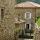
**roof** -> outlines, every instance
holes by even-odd
[[[20,3],[16,5],[15,4],[15,8],[40,8],[40,4],[39,4],[32,2],[28,1],[26,2]]]

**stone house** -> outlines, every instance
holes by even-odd
[[[33,28],[31,29],[34,29],[36,18],[38,16],[40,16],[40,13],[36,12],[38,11],[39,8],[40,10],[40,5],[36,3],[27,1],[27,2],[20,3],[16,5],[15,6],[15,10],[17,15],[16,16],[19,14],[21,15],[19,16],[21,20],[22,19],[26,21],[25,26],[25,27],[29,28],[30,29],[32,25]],[[28,26],[29,27],[27,27],[27,26]]]
[[[36,14],[35,14],[37,10],[35,10],[40,8],[40,6],[36,6],[39,5],[38,3],[37,5],[33,5],[33,3],[30,2],[27,2],[27,4],[26,3],[18,4],[16,5],[16,1],[15,0],[0,0],[0,40],[6,40],[7,39],[7,40],[13,40],[13,37],[14,37],[14,29],[15,29],[15,23],[14,22],[15,22],[15,18],[18,17],[18,14],[20,14],[20,17],[22,20],[25,20],[26,17],[25,17],[25,13],[29,12],[28,13],[31,13],[31,14],[29,14],[30,15],[32,14],[32,17],[30,16],[30,18],[32,18],[33,25],[35,23],[35,16]],[[18,5],[21,5],[22,7],[19,6]],[[27,7],[25,5],[27,5]],[[18,8],[16,9],[16,8]],[[23,5],[22,4],[23,4]],[[16,5],[16,6],[15,5]],[[28,5],[29,5],[29,6]],[[24,22],[24,21],[23,22]],[[28,22],[27,22],[28,23]]]
[[[20,17],[20,19],[27,21],[25,22],[25,26],[24,26],[26,29],[31,29],[32,28],[33,30],[36,30],[34,31],[35,33],[34,33],[34,40],[40,40],[40,33],[36,33],[37,32],[38,32],[37,29],[35,29],[35,22],[36,22],[36,17],[40,16],[40,5],[36,3],[33,2],[23,2],[23,3],[19,3],[19,4],[15,5],[15,11],[16,11],[16,14],[17,14],[16,17],[18,14],[20,14],[19,18]],[[36,31],[36,32],[35,31]]]

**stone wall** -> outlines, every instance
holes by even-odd
[[[37,24],[35,27],[34,36],[34,40],[40,40],[40,28],[37,27]]]
[[[14,29],[15,25],[14,24],[14,20],[15,16],[13,15],[15,15],[15,11],[14,7],[16,3],[16,1],[14,0],[0,0],[0,11],[3,6],[4,10],[4,16],[3,20],[0,21],[1,22],[0,31],[0,40],[13,40],[14,38]],[[0,14],[1,14],[1,13],[0,12]]]
[[[35,34],[34,38],[35,36],[34,40],[40,40],[40,33],[37,28],[36,30],[35,28]]]
[[[40,16],[40,8],[36,9],[36,15],[37,17]]]

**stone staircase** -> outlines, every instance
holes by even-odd
[[[32,32],[28,31],[29,32],[24,32],[26,33],[22,32],[19,36],[19,38],[23,38],[26,39],[24,38],[29,39],[33,39],[34,35]]]

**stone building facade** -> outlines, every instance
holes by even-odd
[[[14,16],[15,16],[15,10],[14,10],[14,6],[15,6],[16,2],[15,0],[0,0],[0,40],[13,40],[13,35],[14,35],[14,26],[16,26],[14,25]],[[2,13],[2,12],[4,12]],[[3,14],[3,15],[2,15]]]
[[[40,5],[36,3],[27,1],[27,2],[19,3],[19,4],[15,5],[16,17],[17,15],[20,14],[20,16],[19,16],[20,18],[26,21],[26,24],[29,24],[29,25],[31,24],[32,27],[33,27],[33,30],[35,25],[36,18],[37,16],[40,16],[40,14],[39,14]],[[31,15],[28,16],[28,14],[27,13],[29,13],[30,14],[31,13]],[[26,16],[28,16],[28,17],[26,17],[26,19],[25,19],[25,14],[26,14]],[[31,18],[28,19],[28,17],[30,17],[31,16]],[[30,20],[28,21],[28,20]]]
[[[14,25],[15,17],[19,16],[17,15],[20,14],[20,17],[23,21],[25,19],[24,16],[25,11],[26,12],[30,12],[33,13],[32,16],[33,17],[35,18],[35,9],[20,9],[22,10],[18,9],[15,9],[16,1],[14,0],[0,0],[0,40],[13,40],[14,38],[13,39],[14,35],[15,23]],[[3,16],[2,14],[3,11]],[[34,18],[33,21],[35,20]]]

